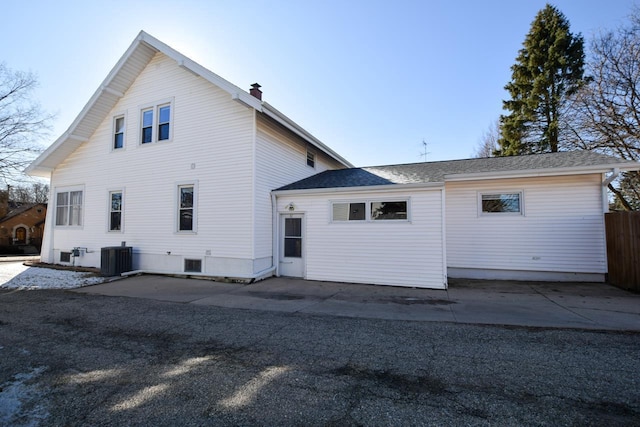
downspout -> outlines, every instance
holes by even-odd
[[[619,168],[613,168],[610,175],[603,180],[602,187],[603,213],[607,213],[609,211],[609,207],[607,189],[610,184],[619,176],[620,172]]]
[[[45,218],[45,224],[41,249],[41,262],[46,262],[51,264],[55,264],[54,255],[54,225],[55,216],[54,213],[56,209],[55,205],[57,202],[54,197],[55,195],[55,189],[53,185],[53,171],[50,171],[49,184],[50,189]],[[47,257],[46,261],[43,261],[42,256],[43,249],[47,250]],[[45,248],[45,242],[47,243],[47,247]]]
[[[606,234],[605,214],[609,212],[608,194],[607,191],[608,186],[619,176],[620,172],[619,168],[613,168],[610,175],[603,180],[602,185],[602,199],[603,207],[602,205],[603,212],[602,219],[602,225],[604,233],[603,235],[604,239],[603,251],[603,255],[605,271],[605,280],[607,280],[608,274],[608,261],[607,242],[608,238]]]
[[[448,281],[447,258],[446,230],[446,196],[445,189],[444,184],[441,190],[441,226],[442,230],[441,232],[442,246],[442,250],[443,276],[445,289],[448,289]]]
[[[272,191],[271,195],[272,211],[272,266],[275,270],[275,276],[278,277],[279,275],[279,247],[278,228],[277,205],[277,199],[276,195]]]

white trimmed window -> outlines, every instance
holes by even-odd
[[[58,191],[56,194],[56,211],[55,226],[82,226],[83,202],[83,190],[75,190],[73,191]]]
[[[195,185],[191,184],[186,185],[178,185],[178,232],[192,232],[196,230],[195,223],[196,217],[195,213],[196,213]]]
[[[164,105],[159,107],[158,108],[158,128],[157,137],[158,141],[170,140],[170,133],[171,105]]]
[[[163,102],[154,105],[145,107],[141,109],[140,124],[140,140],[141,144],[145,144],[171,140],[172,136],[172,107],[173,101]]]
[[[365,207],[366,203],[359,202],[353,203],[348,203],[333,203],[332,210],[333,215],[332,216],[332,221],[364,221],[366,218],[366,209]]]
[[[307,150],[306,161],[308,166],[315,168],[315,154],[313,151]]]
[[[114,232],[121,232],[123,226],[122,222],[123,216],[122,217],[123,209],[123,191],[113,191],[109,193],[109,200],[110,204],[109,211],[109,231]]]
[[[147,109],[142,111],[142,126],[141,141],[144,145],[144,143],[149,143],[153,142],[153,125],[154,109]]]
[[[522,198],[522,191],[517,192],[505,192],[483,193],[479,195],[481,210],[482,215],[500,214],[513,214],[520,215],[523,213]]]
[[[385,201],[383,202],[371,202],[371,220],[408,220],[407,209],[407,201]]]
[[[332,221],[338,222],[345,221],[374,221],[397,220],[409,220],[409,205],[408,200],[396,200],[392,201],[377,201],[355,202],[332,202]]]
[[[118,116],[114,118],[114,122],[113,131],[114,132],[113,139],[113,149],[123,149],[124,145],[125,119],[123,115],[122,116]]]

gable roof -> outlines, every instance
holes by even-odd
[[[265,102],[258,99],[143,31],[141,31],[130,46],[111,71],[67,130],[49,147],[24,170],[28,175],[49,177],[54,168],[71,154],[83,143],[88,141],[105,117],[123,96],[150,61],[159,52],[176,61],[177,65],[192,73],[205,79],[228,93],[232,99],[248,107],[270,116],[320,150],[328,154],[347,167],[352,167],[353,165],[283,114]]]
[[[277,189],[276,191],[358,187],[367,187],[385,185],[441,183],[453,181],[538,176],[544,176],[609,172],[615,169],[624,170],[640,170],[640,163],[624,160],[603,154],[586,151],[564,152],[517,156],[468,159],[368,167],[326,171]]]
[[[26,203],[21,205],[9,211],[5,216],[0,218],[0,223],[4,222],[10,219],[28,211],[39,206],[43,207],[44,209],[48,208],[46,203]]]

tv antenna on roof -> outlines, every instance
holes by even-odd
[[[427,148],[428,144],[424,138],[423,137],[422,143],[423,147],[423,151],[418,155],[421,157],[423,157],[423,161],[426,162],[427,160],[427,155],[431,153],[427,151]]]

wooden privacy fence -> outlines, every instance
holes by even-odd
[[[640,212],[614,212],[605,214],[605,222],[607,246],[608,270],[608,275],[609,283],[618,287],[636,292],[640,292]]]

